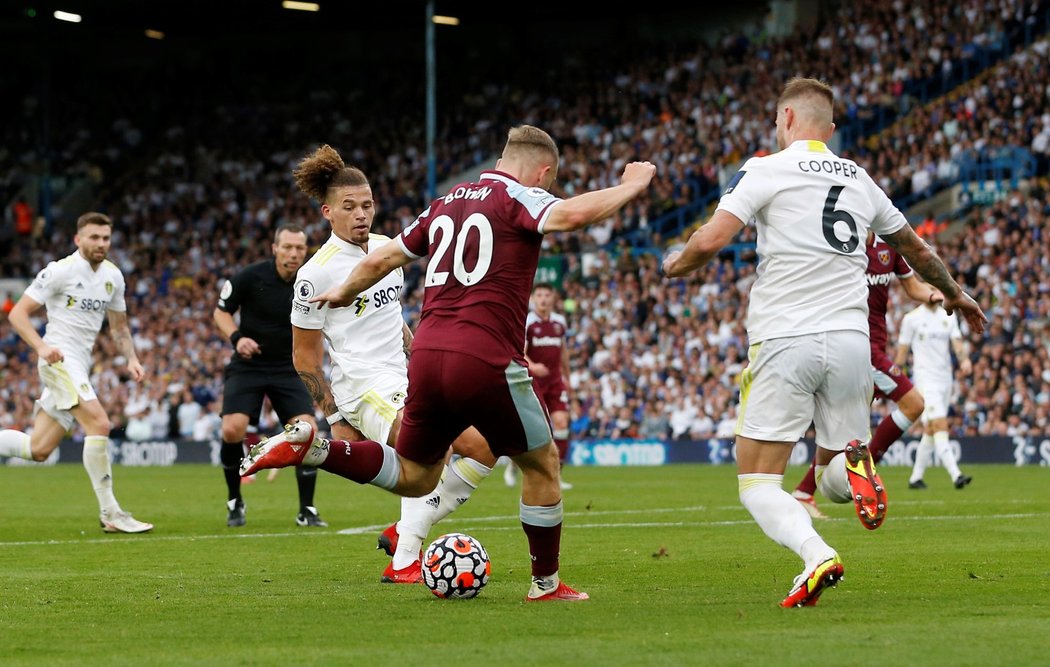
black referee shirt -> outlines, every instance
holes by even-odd
[[[223,285],[218,303],[219,309],[232,315],[240,310],[240,322],[239,329],[242,335],[253,339],[260,345],[261,353],[248,359],[234,353],[230,363],[268,366],[281,365],[292,366],[292,330],[290,322],[290,314],[295,276],[288,282],[283,281],[277,271],[275,258],[251,264],[237,273]]]

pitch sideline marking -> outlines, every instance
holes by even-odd
[[[187,535],[143,535],[137,536],[58,540],[45,540],[0,542],[0,547],[81,545],[86,544],[143,544],[147,541],[188,541],[226,539],[246,539],[304,537],[318,537],[338,535],[358,535],[381,531],[389,524],[356,527],[332,531]],[[754,523],[752,519],[734,520],[650,522],[591,523],[571,524],[571,529],[616,528],[658,528],[750,525]],[[982,515],[957,515],[894,517],[893,521],[961,521],[1019,519],[1040,518],[1050,516],[1050,512]],[[658,508],[650,510],[634,510],[566,513],[566,516],[593,516],[597,514],[618,514],[663,513],[705,509],[702,507],[685,508]],[[456,523],[469,525],[470,523],[518,520],[518,516],[490,516],[459,519]],[[490,526],[485,530],[515,531],[521,529],[519,525],[509,526]],[[847,522],[856,520],[852,518],[829,518],[820,522]]]

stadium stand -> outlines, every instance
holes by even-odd
[[[662,176],[650,193],[581,243],[552,235],[546,253],[555,257],[573,337],[573,429],[578,436],[699,438],[726,433],[735,419],[736,381],[747,344],[742,322],[754,270],[749,229],[732,252],[689,281],[664,281],[657,268],[663,243],[696,221],[744,156],[774,149],[769,101],[787,76],[816,70],[837,85],[842,147],[885,179],[881,184],[904,206],[951,184],[1000,182],[990,203],[975,200],[937,244],[993,319],[992,329],[974,352],[975,377],[961,389],[955,413],[968,434],[1009,434],[1046,427],[1050,406],[1050,366],[1044,332],[1050,309],[1045,263],[1050,202],[1045,181],[1031,186],[1031,176],[1047,174],[1050,140],[1045,3],[1010,1],[933,2],[842,5],[822,26],[780,38],[748,25],[709,43],[695,40],[651,51],[630,65],[615,60],[566,62],[543,78],[543,96],[510,81],[479,88],[440,127],[438,176],[448,178],[490,159],[510,122],[534,122],[551,131],[564,147],[560,195],[611,183],[632,155],[654,159]],[[26,277],[70,249],[60,222],[85,195],[118,220],[112,259],[125,270],[136,345],[151,377],[139,386],[118,375],[112,365],[100,364],[96,387],[126,432],[157,437],[168,434],[185,388],[202,407],[201,424],[214,417],[228,345],[217,337],[209,317],[219,284],[231,268],[265,255],[273,226],[284,221],[303,223],[316,246],[325,229],[311,203],[294,192],[289,175],[296,160],[319,140],[351,147],[347,154],[370,174],[382,212],[375,230],[393,236],[426,201],[420,115],[388,112],[419,107],[418,91],[391,83],[380,95],[338,94],[303,79],[270,96],[260,77],[234,89],[253,93],[212,108],[178,92],[192,90],[196,69],[169,71],[171,85],[116,108],[105,102],[84,109],[77,123],[57,123],[50,144],[63,147],[48,157],[52,227],[35,225],[32,234],[1,237],[2,276]],[[35,359],[4,322],[0,322],[0,426],[28,426],[37,390]],[[0,157],[0,196],[13,204],[45,162],[31,132],[41,101],[29,94],[6,127]],[[413,267],[404,299],[410,324],[419,313],[419,266]],[[97,352],[108,359],[115,351],[103,335]],[[905,301],[897,294],[893,322]]]

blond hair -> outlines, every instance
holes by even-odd
[[[536,162],[547,161],[556,166],[560,159],[558,147],[552,137],[546,132],[534,126],[528,125],[520,125],[510,129],[508,133],[508,139],[502,154],[504,159],[512,159],[527,162]]]
[[[782,106],[789,100],[802,97],[810,97],[823,98],[830,108],[834,106],[834,93],[831,87],[824,81],[812,78],[794,77],[787,82],[778,101],[778,107]]]

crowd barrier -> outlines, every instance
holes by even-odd
[[[568,460],[572,465],[603,466],[651,466],[680,463],[730,464],[735,463],[733,439],[714,438],[695,441],[648,439],[585,439],[572,442]],[[220,465],[220,440],[208,441],[172,440],[125,441],[113,440],[109,450],[113,464],[129,466],[167,466],[179,463],[199,463]],[[994,436],[953,438],[950,442],[960,463],[991,463],[1050,466],[1050,435],[1019,437]],[[6,465],[43,465],[81,462],[83,445],[79,440],[65,440],[46,462],[37,464],[18,459],[6,459]],[[919,439],[909,438],[895,443],[886,453],[880,465],[912,466]],[[804,440],[795,444],[790,461],[791,465],[804,465],[812,458],[815,444]]]

